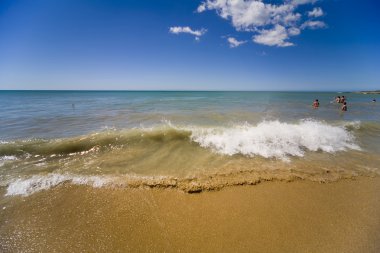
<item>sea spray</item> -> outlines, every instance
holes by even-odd
[[[287,160],[287,156],[304,156],[305,151],[321,151],[331,153],[348,150],[349,149],[360,150],[360,148],[355,142],[355,137],[342,126],[333,126],[326,123],[312,120],[303,120],[298,123],[288,123],[277,121],[264,121],[255,126],[249,124],[239,125],[228,128],[216,128],[194,129],[191,136],[192,140],[205,148],[209,148],[221,154],[230,155],[240,154],[248,156],[261,156],[267,158],[278,158]]]

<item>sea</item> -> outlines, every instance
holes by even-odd
[[[380,172],[380,102],[371,102],[377,95],[350,93],[323,92],[187,91],[0,91],[0,180],[1,198],[24,197],[40,191],[45,191],[66,184],[96,187],[157,188],[171,188],[186,192],[198,192],[216,190],[229,186],[242,185],[253,185],[263,181],[282,181],[307,180],[325,183],[362,176],[369,177],[379,176]],[[347,99],[347,112],[341,111],[341,104],[335,102],[335,97],[344,95]],[[315,110],[311,105],[316,98],[321,106]]]

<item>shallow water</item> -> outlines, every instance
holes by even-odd
[[[283,92],[194,92],[50,91],[0,91],[1,118],[0,131],[0,186],[5,188],[7,196],[26,195],[67,182],[74,184],[87,184],[96,187],[111,186],[136,187],[144,186],[177,188],[187,191],[198,191],[206,189],[217,189],[229,185],[254,184],[261,180],[291,180],[299,178],[325,182],[361,175],[368,176],[378,175],[380,160],[380,106],[371,102],[373,95],[329,93]],[[347,95],[349,112],[340,112],[340,105],[333,101],[337,95]],[[311,104],[317,97],[321,103],[320,109],[312,109]]]

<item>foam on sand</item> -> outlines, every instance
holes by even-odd
[[[8,185],[7,189],[6,196],[11,196],[18,195],[27,196],[36,192],[49,189],[65,182],[70,182],[77,185],[90,185],[96,188],[104,185],[109,182],[109,178],[105,177],[91,176],[81,176],[65,175],[54,173],[46,175],[35,175],[29,178],[25,179],[20,178],[15,180]]]

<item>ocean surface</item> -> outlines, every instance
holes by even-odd
[[[116,91],[0,91],[0,185],[4,193],[1,197],[26,196],[42,190],[48,190],[61,184],[83,184],[95,187],[142,187],[175,188],[188,192],[218,189],[226,186],[255,184],[261,181],[282,180],[292,181],[298,179],[327,182],[360,176],[378,176],[380,172],[380,104],[371,102],[376,95],[324,92],[248,92]],[[333,97],[343,95],[347,96],[348,112],[342,112]],[[313,99],[320,99],[320,108],[312,109]]]

